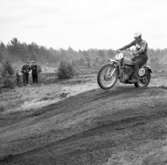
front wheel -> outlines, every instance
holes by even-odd
[[[97,80],[98,84],[102,89],[106,90],[111,88],[116,84],[118,77],[117,67],[112,64],[108,64],[104,66],[103,66],[98,73]]]
[[[148,73],[142,77],[139,78],[139,81],[134,84],[135,86],[135,87],[139,88],[140,87],[147,87],[149,85],[151,78],[151,74],[148,70]]]

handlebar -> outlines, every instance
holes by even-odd
[[[122,53],[120,52],[125,53],[125,56],[128,52],[128,54],[134,57],[139,56],[135,53],[137,52],[135,51],[130,50],[132,51],[122,50],[118,50],[120,49],[114,51],[117,53]]]

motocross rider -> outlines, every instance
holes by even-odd
[[[119,51],[124,50],[133,46],[135,46],[136,50],[133,54],[134,54],[134,58],[133,56],[132,60],[134,67],[134,75],[133,73],[134,80],[132,81],[137,82],[138,80],[138,72],[139,68],[143,66],[145,63],[146,65],[146,63],[148,59],[147,52],[148,46],[147,42],[142,39],[142,34],[140,33],[135,33],[134,36],[134,41],[133,41],[127,45],[119,49]]]

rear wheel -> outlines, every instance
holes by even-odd
[[[98,73],[97,80],[98,84],[102,89],[106,90],[112,88],[116,83],[118,78],[117,67],[112,64],[108,64],[104,66],[103,66]]]
[[[135,87],[139,88],[140,87],[147,87],[149,85],[151,78],[151,73],[148,71],[147,70],[148,73],[141,77],[139,77],[139,81],[134,84],[135,86]]]

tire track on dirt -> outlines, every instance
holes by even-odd
[[[100,90],[95,90],[78,95],[56,104],[49,107],[44,108],[42,113],[36,116],[34,120],[31,120],[26,123],[24,128],[27,129],[28,126],[32,126],[43,121],[44,119],[49,123],[48,118],[50,120],[52,116],[64,115],[65,114],[70,117],[71,112],[71,120],[79,118],[86,114],[90,111],[90,115],[94,113],[94,112],[99,114],[89,116],[84,120],[79,121],[73,124],[71,129],[67,130],[62,127],[62,133],[61,138],[53,141],[51,140],[39,145],[36,148],[25,151],[18,153],[16,152],[13,156],[12,153],[7,155],[3,157],[1,162],[5,162],[7,160],[15,158],[22,157],[29,155],[36,155],[36,154],[40,157],[44,156],[47,152],[47,150],[54,150],[54,154],[56,157],[56,152],[57,150],[57,155],[70,154],[69,150],[77,151],[77,149],[80,145],[75,147],[70,145],[70,143],[75,144],[74,142],[86,138],[90,139],[91,136],[95,137],[99,133],[102,131],[107,132],[108,128],[111,132],[113,130],[119,132],[125,129],[129,129],[133,127],[137,127],[153,120],[157,120],[161,118],[166,117],[166,102],[163,101],[166,99],[167,93],[165,90],[157,88],[151,88],[139,90],[137,89],[120,87],[113,91],[109,91],[105,92]],[[121,105],[117,105],[118,109],[110,111],[114,105],[113,104],[117,99],[121,99],[117,103],[123,104],[129,100],[134,101],[137,103],[136,99],[140,100],[140,104],[134,108],[134,104],[130,102],[122,108],[120,109]],[[42,136],[52,136],[51,139],[54,139],[57,135],[56,129],[50,129],[39,136]],[[18,126],[21,122],[12,127],[12,125],[5,129],[1,130],[0,134],[4,136],[5,131],[9,131],[14,129],[18,129],[22,127],[22,125]],[[148,99],[152,105],[152,98],[154,102],[155,101],[153,106],[147,106],[144,103],[144,108],[142,111],[143,101],[143,97]],[[82,153],[89,148],[89,144],[91,145],[87,140],[81,148]],[[31,136],[27,136],[23,141],[33,140]],[[34,134],[35,141],[39,140],[40,137]],[[67,143],[67,148],[62,146]],[[14,141],[10,141],[6,143],[9,144]],[[154,99],[154,97],[159,97],[159,99]],[[16,137],[16,141],[21,139]],[[76,126],[78,130],[74,131]],[[96,143],[95,148],[99,145]],[[157,110],[160,106],[161,110]],[[62,118],[62,120],[66,120],[66,118]],[[69,109],[65,108],[69,106]],[[103,109],[95,110],[99,108]],[[58,111],[54,110],[58,108]],[[103,113],[99,112],[102,110]],[[133,95],[136,94],[136,97]],[[5,137],[8,139],[8,136]],[[78,125],[80,125],[80,129]],[[69,148],[68,147],[69,142]]]

